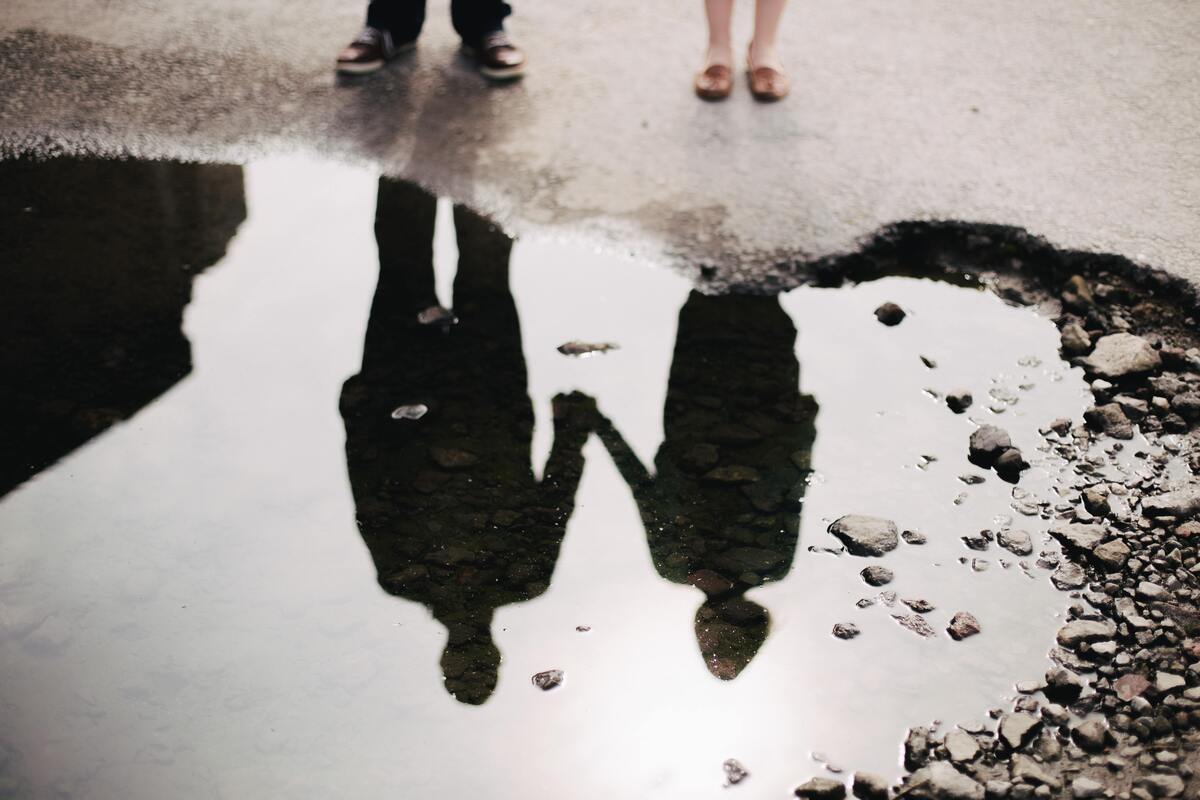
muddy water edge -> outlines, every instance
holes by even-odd
[[[1200,704],[1199,483],[1200,363],[1193,296],[1185,286],[1112,257],[1057,251],[1015,229],[949,224],[900,224],[846,257],[786,264],[755,285],[721,286],[562,240],[514,241],[487,220],[409,184],[302,159],[233,166],[63,160],[2,165],[4,308],[0,609],[1,790],[19,796],[294,795],[314,786],[350,796],[723,796],[723,781],[746,796],[972,797],[1195,797]],[[989,443],[971,434],[999,427]]]

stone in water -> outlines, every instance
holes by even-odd
[[[618,345],[611,343],[592,343],[573,340],[560,345],[557,349],[563,355],[575,357],[583,357],[598,353],[603,353],[613,350],[618,349]]]
[[[749,772],[738,760],[730,758],[724,762],[723,767],[728,785],[736,785],[749,777]]]
[[[535,674],[532,678],[532,684],[544,691],[551,690],[561,685],[564,681],[565,675],[562,669],[552,669]]]
[[[417,404],[403,405],[399,406],[392,411],[391,418],[397,420],[418,420],[424,416],[428,411],[428,406],[418,403]]]

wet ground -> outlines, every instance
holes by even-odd
[[[1175,479],[1189,474],[1177,444],[1136,438],[1122,451],[1097,443],[1091,464],[1045,430],[1056,417],[1079,421],[1093,401],[1083,369],[1062,359],[1055,301],[1002,277],[957,270],[948,256],[895,264],[865,253],[842,270],[873,280],[750,294],[705,294],[679,273],[566,238],[512,238],[474,211],[369,171],[295,157],[228,166],[68,160],[3,164],[5,374],[2,439],[0,602],[0,769],[5,793],[30,797],[305,796],[724,797],[725,759],[737,758],[751,773],[735,790],[752,797],[782,796],[814,774],[843,779],[854,769],[900,778],[906,730],[938,721],[990,732],[995,709],[1023,701],[1014,686],[1043,676],[1072,598],[1050,527],[1071,509],[1083,478],[1157,486],[1156,461]],[[1002,425],[1030,465],[1013,484],[968,459],[968,439],[981,423]],[[879,558],[856,555],[826,529],[848,513],[892,519],[905,536]],[[973,614],[982,632],[958,642],[946,630],[956,612]],[[874,312],[887,301],[907,312],[900,325],[883,325]],[[888,584],[869,586],[859,572],[876,565],[895,573]],[[532,677],[561,669],[562,685],[543,692]],[[945,398],[966,389],[975,402],[956,415]],[[604,352],[570,356],[570,343],[615,344]],[[1027,531],[1030,549],[1000,546]],[[832,634],[839,623],[860,631],[848,640]]]

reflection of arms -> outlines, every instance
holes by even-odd
[[[641,498],[643,488],[652,481],[651,475],[608,418],[596,410],[595,431],[609,452],[622,476],[637,498]]]
[[[552,447],[544,472],[542,483],[542,496],[548,504],[557,509],[563,509],[573,505],[573,500],[583,468],[583,447],[590,432],[596,412],[594,400],[585,394],[574,392],[569,395],[557,394],[552,401],[554,426],[554,435]]]

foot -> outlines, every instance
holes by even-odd
[[[355,75],[373,72],[379,69],[399,54],[415,47],[415,40],[396,45],[389,31],[368,26],[363,28],[356,38],[337,55],[337,69],[339,73]]]
[[[733,86],[731,65],[732,61],[732,55],[728,48],[723,49],[710,47],[706,57],[704,68],[694,77],[694,90],[699,97],[706,100],[720,100],[729,96]]]
[[[780,100],[788,94],[790,87],[790,82],[782,67],[774,48],[758,48],[752,43],[748,51],[747,60],[747,70],[751,93],[758,101],[771,102]]]
[[[490,79],[500,81],[512,80],[521,77],[524,73],[526,61],[523,51],[511,41],[506,32],[502,30],[485,35],[477,44],[464,44],[464,51],[475,59],[481,74]]]

